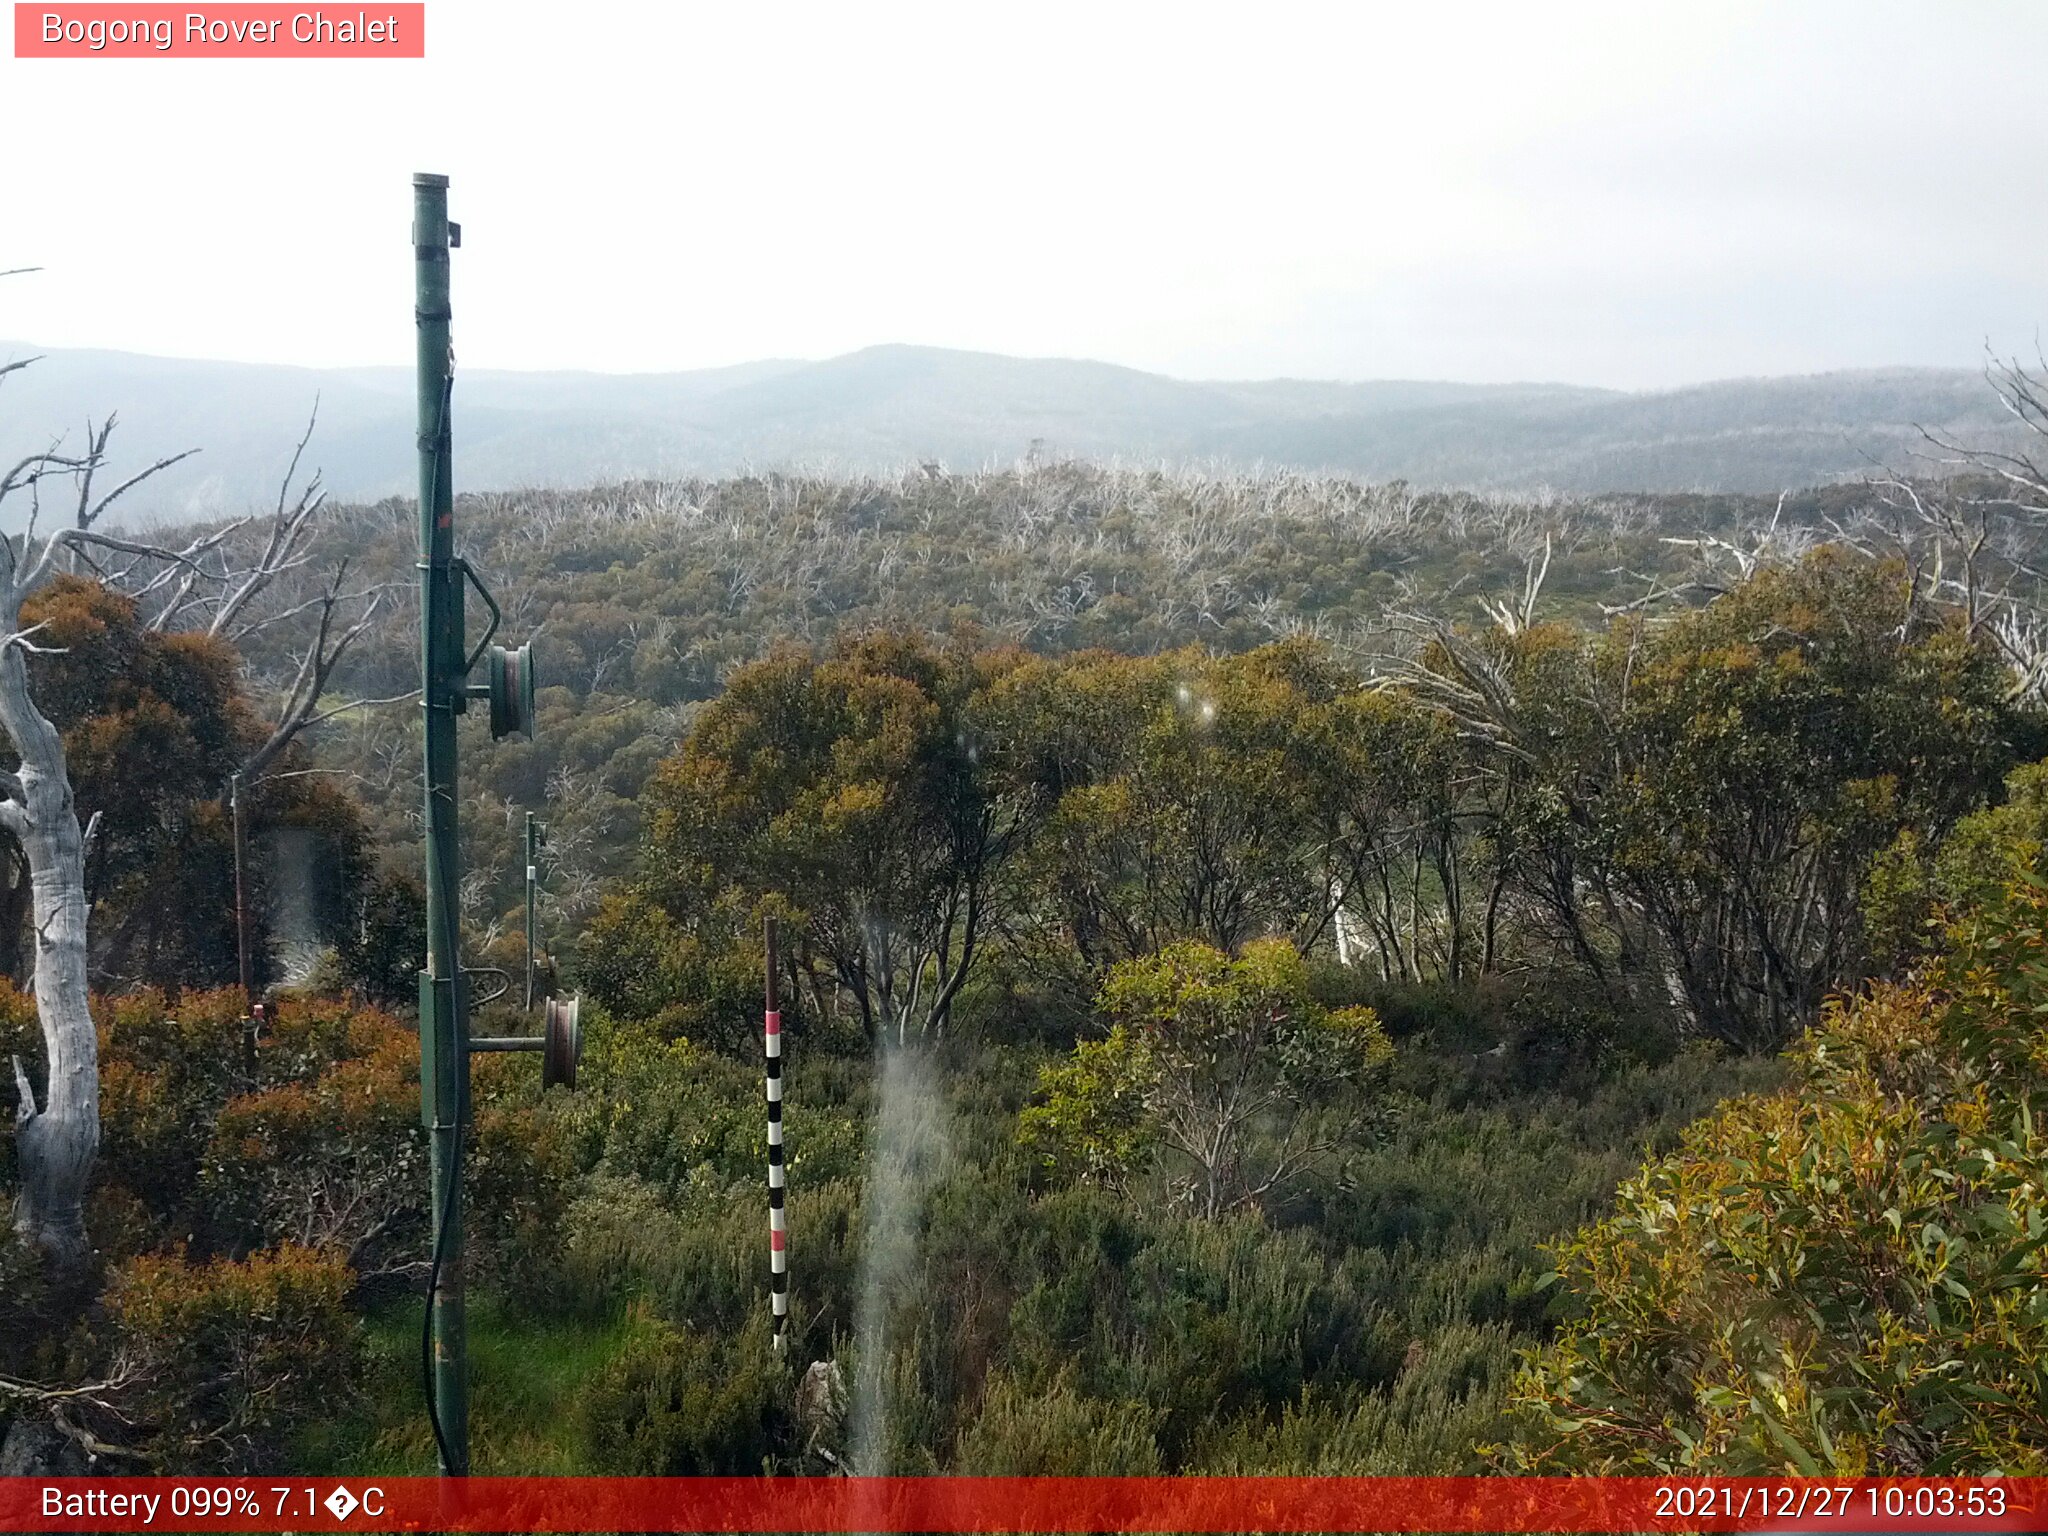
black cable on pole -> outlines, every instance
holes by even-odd
[[[439,1414],[433,1376],[433,1310],[443,1268],[451,1202],[459,1189],[463,1148],[462,1123],[459,1113],[444,1186],[431,1257],[421,1338],[422,1384],[439,1462],[442,1467],[453,1466]]]
[[[461,1109],[467,1082],[458,1083],[453,1141],[447,1163],[432,1243],[421,1336],[422,1385],[440,1466],[455,1471],[439,1412],[433,1372],[433,1332],[434,1306],[441,1287],[451,1215],[460,1187],[464,1124]],[[442,868],[444,944],[449,961],[456,1013],[460,1012],[461,1002],[456,891],[447,889],[447,861]],[[434,496],[437,500],[440,478],[446,471],[448,426],[453,382],[452,373],[445,378],[435,442]],[[443,1069],[459,1068],[466,1075],[466,1063],[452,1063]],[[431,698],[425,700],[426,709],[436,707]]]

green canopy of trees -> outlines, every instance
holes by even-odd
[[[1904,837],[1935,845],[1958,818],[1993,795],[2031,728],[2006,698],[1996,658],[1915,598],[1898,569],[1825,551],[1662,625],[1633,614],[1590,633],[1553,625],[1436,626],[1392,674],[1363,675],[1317,643],[1297,639],[1222,658],[1187,649],[1143,659],[1090,651],[1050,658],[886,632],[843,640],[823,655],[790,650],[740,669],[651,784],[642,879],[614,898],[584,940],[586,975],[608,1004],[651,1013],[702,987],[770,909],[790,918],[792,971],[816,1019],[855,1018],[866,1035],[936,1032],[981,958],[1085,1005],[1109,967],[1194,939],[1233,955],[1262,937],[1372,965],[1389,981],[1571,971],[1612,1008],[1749,1050],[1776,1049],[1814,1018],[1827,995],[1892,958],[1864,918],[1864,887]]]

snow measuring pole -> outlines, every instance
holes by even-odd
[[[490,644],[499,624],[499,608],[472,568],[454,552],[452,481],[450,251],[460,245],[460,228],[447,219],[447,177],[424,173],[413,176],[419,478],[419,554],[425,794],[426,966],[419,979],[422,1110],[430,1140],[431,1250],[421,1369],[442,1474],[467,1475],[469,1460],[463,1267],[462,1161],[469,1110],[469,1058],[475,1051],[537,1051],[543,1055],[543,1083],[572,1086],[581,1044],[577,1000],[548,999],[541,1035],[473,1038],[469,1034],[470,982],[460,962],[457,726],[472,697],[488,699],[492,736],[532,735],[534,685],[532,646],[512,651]],[[489,614],[488,628],[473,650],[468,647],[464,622],[464,589],[474,589]],[[469,681],[479,661],[487,659],[486,683]]]

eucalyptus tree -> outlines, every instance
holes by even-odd
[[[703,707],[682,750],[656,770],[649,794],[646,879],[599,926],[588,946],[600,973],[635,933],[662,933],[733,944],[750,939],[761,910],[779,910],[788,921],[787,953],[815,1009],[827,1013],[849,1004],[868,1039],[901,1043],[943,1032],[986,936],[996,875],[1022,841],[1035,814],[1036,794],[1001,771],[1002,743],[984,734],[982,700],[987,684],[1020,659],[1016,653],[939,645],[899,631],[845,638],[825,657],[790,648],[736,671],[722,696]]]
[[[1917,594],[1904,569],[1826,546],[1789,565],[1762,565],[1702,606],[1665,615],[1630,610],[1596,635],[1511,618],[1477,630],[1432,620],[1425,644],[1393,675],[1444,710],[1503,773],[1525,780],[1518,813],[1502,823],[1524,898],[1551,922],[1578,966],[1639,1009],[1673,1003],[1692,1030],[1750,1050],[1773,1050],[1814,1018],[1829,991],[1859,979],[1868,959],[1863,930],[1863,885],[1877,857],[1906,832],[1933,841],[1992,791],[2011,762],[2016,727],[1998,659],[1988,645]]]
[[[1051,922],[1058,930],[1033,936],[1040,952],[1069,948],[1092,977],[1116,962],[1148,954],[1177,939],[1198,939],[1230,954],[1257,938],[1277,935],[1308,943],[1330,923],[1333,886],[1317,854],[1315,787],[1323,776],[1312,712],[1341,686],[1311,643],[1294,642],[1218,659],[1192,648],[1141,659],[1091,651],[1019,669],[1038,699],[1026,718],[1050,812],[1027,864],[1033,887],[1015,902],[1022,924]]]

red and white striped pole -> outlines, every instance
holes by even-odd
[[[779,1357],[784,1351],[788,1314],[787,1236],[785,1204],[786,1176],[782,1128],[781,1029],[778,986],[778,921],[773,915],[766,917],[764,928],[765,974],[764,1050],[765,1054],[765,1085],[768,1126],[767,1169],[768,1179],[771,1287],[773,1322],[772,1348]]]

